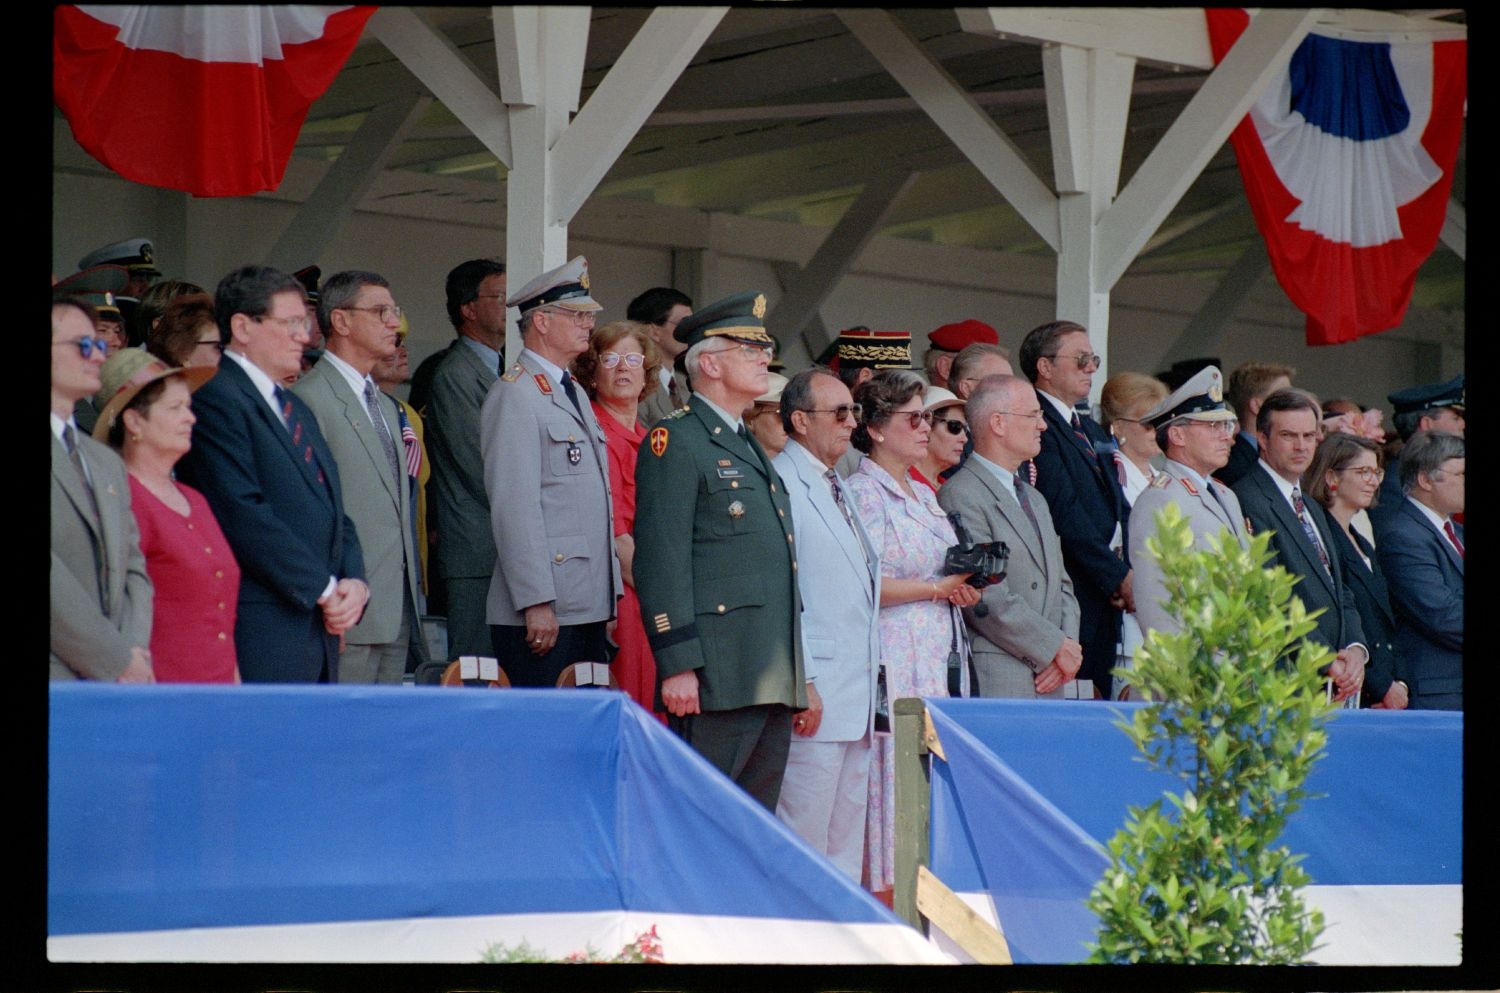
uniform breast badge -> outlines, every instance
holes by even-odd
[[[649,439],[650,449],[655,456],[661,457],[667,449],[668,441],[668,431],[666,427],[659,426],[652,429]]]
[[[745,512],[745,508],[742,502],[737,500],[730,503],[728,507],[728,512],[732,519],[738,519],[744,516]]]
[[[551,395],[553,391],[551,385],[544,373],[537,373],[533,375],[540,392],[545,395]]]
[[[569,446],[566,453],[568,460],[571,465],[578,465],[581,460],[581,449],[574,438],[569,438]]]

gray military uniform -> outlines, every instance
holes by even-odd
[[[1183,465],[1168,458],[1161,474],[1138,496],[1132,508],[1129,525],[1130,559],[1134,572],[1133,583],[1137,617],[1143,636],[1152,630],[1177,631],[1178,625],[1161,604],[1167,597],[1164,576],[1156,557],[1147,550],[1146,541],[1156,535],[1155,514],[1169,503],[1177,505],[1187,519],[1195,537],[1194,550],[1204,550],[1227,527],[1245,547],[1248,541],[1239,501],[1232,490],[1220,483],[1211,483],[1218,500],[1206,490],[1204,481]]]

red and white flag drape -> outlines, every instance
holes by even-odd
[[[83,5],[55,8],[53,51],[54,97],[81,147],[120,176],[139,183],[181,190],[203,197],[248,195],[278,187],[307,112],[341,70],[375,6],[127,6]]]

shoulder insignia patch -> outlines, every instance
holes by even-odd
[[[684,417],[690,411],[686,405],[673,410],[664,416],[663,420],[675,420]]]
[[[1161,472],[1156,475],[1149,484],[1150,487],[1156,489],[1165,489],[1170,485],[1172,478],[1166,472]]]
[[[1179,481],[1188,492],[1194,496],[1198,496],[1199,492],[1193,483],[1189,480],[1185,478],[1180,478]]]
[[[524,371],[522,366],[517,362],[504,374],[499,378],[508,383],[515,382]]]
[[[537,386],[540,392],[545,395],[551,395],[553,391],[550,383],[544,373],[535,373],[534,378]]]
[[[655,456],[661,457],[667,449],[669,433],[667,427],[658,426],[652,429],[649,438],[650,449]]]

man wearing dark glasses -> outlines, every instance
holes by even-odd
[[[129,501],[126,469],[116,453],[79,430],[72,414],[75,402],[100,390],[100,369],[108,346],[96,330],[96,316],[86,303],[67,297],[54,297],[51,314],[51,425],[53,434],[50,519],[51,531],[49,674],[52,680],[89,679],[124,682],[153,682],[149,645],[152,611],[152,590]]]

